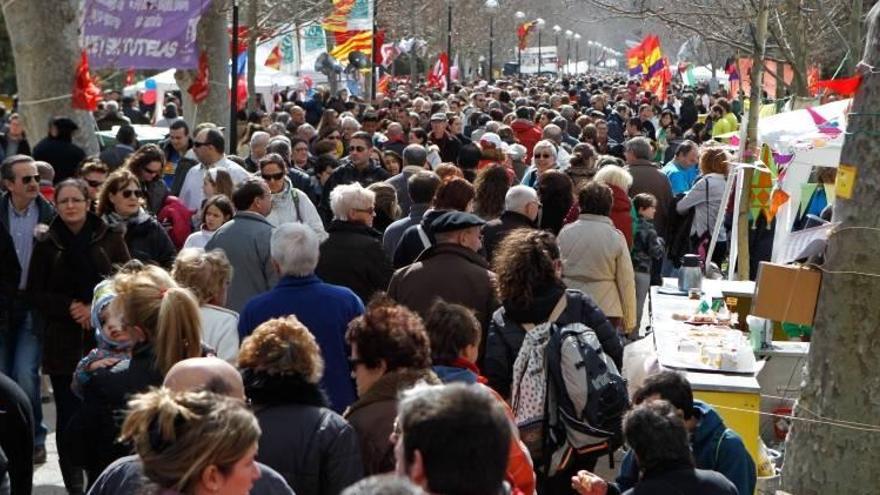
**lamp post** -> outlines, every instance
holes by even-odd
[[[556,58],[557,71],[558,73],[559,61],[559,36],[562,29],[559,25],[554,25],[552,29],[554,32],[555,36]]]
[[[451,91],[452,87],[451,71],[452,59],[451,49],[452,45],[452,0],[447,0],[448,9],[447,10],[448,17],[447,34],[447,60],[446,73],[447,91]]]
[[[575,74],[579,74],[579,44],[581,37],[581,35],[576,33],[575,35],[574,33],[575,45]]]
[[[535,22],[536,22],[535,27],[538,33],[538,54],[537,71],[537,75],[540,76],[542,65],[542,51],[541,47],[542,39],[541,41],[542,30],[546,22],[541,18],[537,18]]]
[[[591,40],[587,40],[587,67],[588,71],[590,71],[592,63],[592,48],[595,44],[595,42]]]
[[[573,32],[570,30],[565,30],[565,37],[567,41],[565,63],[566,61],[566,73],[570,75],[571,73],[570,61],[571,47],[571,40],[573,37]]]
[[[230,154],[237,153],[237,147],[236,142],[238,138],[237,133],[238,115],[237,100],[239,76],[238,71],[239,39],[239,4],[238,0],[233,0],[232,5],[232,39],[230,91],[231,97],[229,131],[229,144]]]
[[[517,40],[518,76],[521,77],[522,73],[521,67],[522,63],[522,51],[519,44],[519,40]],[[525,19],[525,15],[522,11],[518,11],[515,13],[515,17],[517,20],[518,27]]]
[[[499,6],[498,1],[496,0],[486,0],[485,5],[486,10],[489,12],[489,41],[488,74],[488,78],[489,82],[493,82],[493,71],[494,59],[493,55],[494,43],[494,16]]]

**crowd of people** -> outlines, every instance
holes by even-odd
[[[0,136],[3,193],[0,202],[0,367],[0,447],[6,461],[0,485],[14,494],[30,494],[34,464],[46,463],[46,427],[42,416],[41,374],[51,381],[60,468],[68,494],[134,493],[147,486],[165,493],[296,494],[431,493],[454,495],[590,493],[752,494],[756,469],[741,440],[709,405],[694,399],[688,381],[672,371],[651,375],[630,398],[621,380],[624,346],[639,338],[649,288],[675,272],[682,254],[695,253],[721,266],[726,256],[724,228],[711,260],[705,254],[721,205],[731,156],[712,138],[736,128],[738,109],[725,92],[676,87],[658,96],[619,76],[595,75],[456,83],[450,92],[400,82],[371,102],[321,88],[282,95],[274,111],[244,114],[236,154],[227,154],[229,136],[214,122],[185,122],[171,93],[156,125],[168,127],[165,141],[141,145],[131,124],[149,121],[135,99],[106,100],[95,117],[101,129],[117,129],[116,144],[91,157],[73,142],[78,126],[68,117],[52,118],[47,137],[30,148],[18,114],[7,115]],[[623,447],[627,451],[615,482],[593,475],[597,461]],[[572,344],[581,357],[570,363]]]

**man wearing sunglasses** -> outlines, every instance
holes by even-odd
[[[206,128],[199,131],[193,143],[195,153],[201,165],[193,168],[188,171],[180,192],[180,198],[189,209],[195,211],[199,209],[204,198],[203,183],[206,171],[214,167],[224,168],[228,171],[235,185],[239,184],[249,177],[248,171],[236,163],[227,159],[224,152],[225,148],[225,139],[222,132],[216,128]]]
[[[370,153],[373,147],[370,135],[364,132],[360,131],[353,134],[350,140],[349,155],[340,160],[340,166],[336,168],[325,183],[321,200],[319,211],[326,226],[332,220],[333,216],[330,206],[330,194],[336,186],[357,182],[366,188],[371,184],[389,179],[390,175],[384,168],[370,158]]]
[[[0,195],[0,264],[3,268],[0,272],[0,371],[15,380],[31,401],[35,420],[34,462],[45,463],[46,454],[45,445],[46,429],[42,422],[42,409],[40,392],[39,369],[41,358],[40,342],[34,330],[33,317],[24,295],[30,262],[35,242],[35,230],[39,224],[49,224],[56,214],[51,204],[39,195],[39,175],[33,158],[23,155],[13,155],[5,159],[0,166],[0,174],[7,192]],[[6,323],[9,328],[1,328]]]

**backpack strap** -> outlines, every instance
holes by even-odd
[[[421,224],[416,226],[416,230],[418,234],[419,238],[423,245],[423,249],[427,249],[431,247],[431,242]]]
[[[555,322],[561,315],[565,310],[567,306],[567,298],[564,292],[551,312],[547,320],[549,322]],[[536,327],[536,325],[532,323],[523,323],[522,326],[526,331],[530,331]]]
[[[294,204],[298,222],[303,223],[303,219],[300,210],[300,204],[298,190],[290,183],[290,194],[293,204]]]
[[[721,433],[718,438],[716,443],[714,459],[713,466],[713,470],[716,470],[719,461],[721,446],[727,434],[730,429],[726,427]]]

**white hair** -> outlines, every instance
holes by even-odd
[[[611,186],[615,186],[627,192],[633,183],[633,177],[625,168],[615,165],[606,165],[599,170],[594,177],[595,180]]]
[[[284,223],[277,227],[272,234],[270,244],[270,251],[272,259],[278,264],[282,276],[306,277],[314,272],[319,260],[319,240],[317,235],[311,227],[298,223]]]
[[[341,119],[340,127],[343,129],[350,128],[357,130],[359,130],[361,127],[360,123],[352,116],[346,116]]]
[[[358,183],[353,183],[335,187],[330,194],[330,203],[334,218],[343,221],[348,221],[351,210],[360,209],[366,209],[374,207],[375,193],[365,188]]]
[[[537,200],[538,196],[536,190],[530,186],[522,185],[517,185],[510,188],[505,195],[504,206],[505,211],[524,213],[525,210],[528,204]]]
[[[105,110],[111,113],[116,113],[119,109],[119,105],[117,104],[119,103],[114,100],[107,100],[105,103]]]
[[[250,146],[252,147],[261,140],[268,141],[271,137],[269,133],[262,131],[258,131],[253,133],[250,140]]]
[[[297,128],[296,135],[304,139],[309,140],[318,134],[314,127],[310,124],[304,123]]]
[[[535,160],[534,156],[539,150],[543,150],[545,149],[550,151],[555,161],[557,160],[558,156],[557,149],[555,145],[552,141],[544,139],[535,144],[533,148],[532,157],[532,164],[535,165]]]

